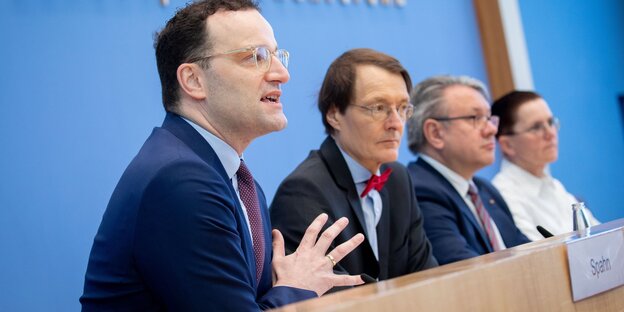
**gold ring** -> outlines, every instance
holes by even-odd
[[[336,266],[337,263],[332,255],[328,254],[326,256],[331,262],[333,266]]]

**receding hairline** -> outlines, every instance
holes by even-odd
[[[228,10],[223,8],[218,10],[212,15],[208,16],[205,22],[205,26],[206,34],[212,43],[212,52],[224,52],[222,51],[215,51],[215,47],[220,48],[216,45],[227,44],[233,34],[239,34],[250,29],[255,31],[261,28],[257,27],[248,27],[248,29],[241,27],[241,21],[249,21],[249,16],[241,16],[241,14],[252,13],[257,13],[257,20],[262,22],[270,32],[270,36],[272,40],[271,45],[277,46],[273,28],[266,18],[262,15],[260,11],[254,8],[247,8],[239,10]],[[237,46],[226,47],[226,49],[235,49],[258,45],[265,45],[265,43],[257,42],[250,42],[241,46],[235,45]],[[242,36],[242,40],[249,40],[249,37]],[[251,33],[247,35],[251,38]],[[270,49],[275,47],[269,46]]]

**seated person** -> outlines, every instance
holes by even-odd
[[[411,101],[415,108],[414,115],[407,121],[409,150],[419,155],[418,160],[409,164],[408,169],[413,180],[416,195],[424,216],[426,233],[432,244],[434,255],[441,265],[485,254],[525,243],[530,241],[517,228],[505,202],[498,192],[487,180],[473,176],[476,172],[494,161],[495,141],[494,137],[497,131],[498,117],[490,115],[490,107],[485,86],[478,80],[463,76],[438,76],[427,79],[415,86],[412,92]]]
[[[272,225],[284,235],[286,248],[295,251],[309,224],[320,212],[329,215],[329,223],[345,216],[351,221],[333,242],[338,245],[357,233],[364,233],[365,241],[338,264],[334,270],[357,274],[366,274],[374,279],[383,280],[438,266],[432,254],[431,246],[424,232],[422,214],[416,200],[406,168],[396,161],[405,121],[412,113],[413,107],[409,102],[410,78],[407,72],[395,58],[370,49],[354,49],[343,54],[332,63],[327,72],[319,94],[318,106],[328,136],[321,145],[319,150],[314,150],[279,186],[270,208]]]
[[[552,113],[547,103],[539,94],[529,91],[513,91],[495,101],[492,107],[492,113],[500,118],[499,130],[497,137],[503,157],[500,171],[492,181],[508,204],[518,228],[528,237],[534,241],[544,238],[535,227],[539,225],[556,235],[573,231],[572,204],[579,201],[572,194],[568,193],[561,183],[550,175],[547,165],[557,160],[558,154],[558,139],[559,121]],[[599,222],[586,210],[590,223],[594,225]]]
[[[264,193],[243,160],[243,153],[254,139],[285,127],[286,121],[280,102],[280,86],[288,81],[288,52],[279,49],[271,26],[259,12],[258,4],[250,0],[205,0],[190,3],[175,14],[156,38],[156,58],[162,84],[163,102],[166,112],[162,126],[156,127],[122,175],[111,197],[94,240],[85,276],[84,292],[80,299],[84,311],[261,311],[319,296],[335,286],[347,286],[365,283],[361,277],[334,274],[333,265],[364,240],[363,235],[357,235],[343,245],[328,251],[331,241],[349,221],[341,218],[320,234],[328,215],[320,215],[310,226],[296,253],[286,256],[280,231],[271,230]],[[266,100],[270,95],[278,104]]]

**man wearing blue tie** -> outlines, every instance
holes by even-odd
[[[363,241],[363,234],[357,234],[334,249],[328,249],[333,240],[348,224],[348,219],[339,219],[319,236],[328,215],[317,215],[293,255],[285,256],[283,237],[278,230],[272,232],[264,195],[243,160],[243,152],[255,138],[286,127],[286,119],[282,111],[280,86],[289,80],[287,51],[278,48],[271,26],[260,14],[256,4],[247,0],[209,0],[195,2],[177,12],[158,35],[155,46],[166,116],[161,127],[155,128],[121,178],[111,198],[94,241],[85,278],[84,292],[80,300],[84,311],[254,311],[271,308],[321,295],[334,286],[349,286],[363,283],[361,276],[335,275],[332,267]]]
[[[486,180],[474,176],[476,172],[494,161],[495,145],[495,136],[498,124],[498,117],[491,115],[487,89],[479,80],[463,76],[437,76],[425,80],[416,85],[412,91],[411,100],[415,107],[414,115],[408,122],[408,142],[410,150],[419,156],[418,160],[409,164],[408,168],[413,181],[416,195],[423,211],[425,228],[427,235],[431,241],[434,254],[441,265],[493,252],[525,243],[529,241],[516,227],[508,207],[497,190]]]
[[[307,224],[319,213],[326,213],[332,221],[345,216],[352,221],[336,240],[336,244],[346,241],[355,233],[365,233],[366,241],[345,258],[337,265],[336,270],[353,274],[365,274],[375,279],[383,280],[438,266],[432,254],[431,246],[423,230],[423,219],[406,168],[396,162],[405,121],[412,113],[412,106],[409,101],[410,76],[397,59],[382,53],[368,49],[354,49],[343,54],[330,65],[319,93],[318,106],[328,136],[318,149],[314,151],[281,183],[270,208],[273,225],[284,234],[287,250],[294,251],[298,242],[304,235]]]

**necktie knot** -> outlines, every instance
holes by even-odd
[[[478,195],[478,191],[475,186],[471,183],[470,182],[468,190],[468,194],[473,200],[474,203],[475,199],[480,195]]]
[[[383,187],[387,181],[392,171],[392,168],[388,168],[379,176],[373,174],[370,179],[369,179],[367,184],[360,197],[364,197],[373,189],[380,191]]]
[[[248,168],[242,159],[241,160],[239,168],[236,173],[238,178],[242,183],[247,183],[245,184],[252,183],[253,185],[253,178]]]

